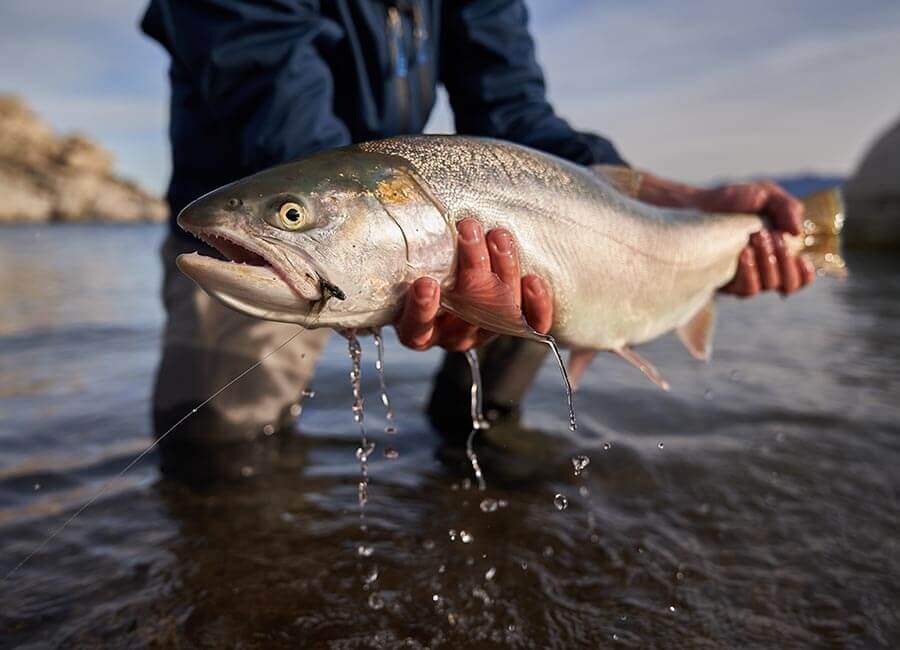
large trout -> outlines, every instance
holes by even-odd
[[[465,294],[454,292],[456,236],[455,223],[466,216],[479,220],[486,230],[502,226],[512,233],[518,245],[523,273],[538,274],[552,287],[554,306],[553,338],[577,357],[599,350],[618,352],[660,385],[666,386],[653,367],[629,349],[675,329],[694,356],[708,359],[714,320],[712,301],[716,291],[734,276],[740,251],[764,224],[758,216],[657,208],[628,196],[629,171],[620,168],[604,174],[525,147],[488,139],[454,136],[405,136],[325,152],[269,169],[219,189],[191,203],[177,218],[180,226],[217,248],[229,261],[193,254],[178,257],[179,268],[213,296],[241,312],[259,318],[341,329],[376,328],[394,321],[411,281],[428,275],[442,284],[442,305],[472,324],[500,333],[536,339],[542,338],[526,324],[510,290],[494,275],[485,273],[469,282]],[[809,253],[820,272],[840,273],[844,267],[836,249],[843,216],[838,194],[831,190],[806,200],[805,234],[788,242],[796,253]]]

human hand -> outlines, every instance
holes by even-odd
[[[783,231],[795,235],[802,234],[803,204],[775,183],[761,182],[727,185],[707,190],[678,183],[646,173],[642,175],[638,198],[643,201],[666,207],[690,207],[709,212],[758,214],[767,216],[774,227],[753,234],[748,245],[740,253],[736,275],[721,291],[743,297],[754,296],[762,290],[778,290],[785,296],[814,281],[815,269],[807,259],[794,257],[788,250],[783,239]]]
[[[465,294],[465,277],[472,277],[470,272],[492,272],[514,292],[516,304],[520,305],[529,325],[540,333],[547,333],[552,325],[553,309],[552,296],[546,283],[536,275],[521,276],[520,264],[514,239],[508,231],[500,228],[492,230],[485,237],[481,226],[475,219],[467,218],[457,223],[458,237],[457,291]],[[403,310],[395,325],[400,341],[406,346],[416,350],[424,350],[436,345],[452,351],[463,351],[482,344],[495,335],[464,321],[454,314],[440,311],[440,286],[433,278],[424,277],[416,280],[408,290]]]
[[[710,212],[732,212],[762,214],[769,217],[775,229],[764,229],[750,236],[750,244],[741,251],[737,271],[733,279],[720,290],[742,297],[751,297],[763,290],[777,290],[786,296],[813,282],[815,278],[815,268],[806,258],[796,257],[789,252],[785,244],[782,231],[798,236],[801,232],[803,215],[803,204],[776,184],[769,182],[758,182],[745,184],[728,185],[698,192],[695,201],[695,207]]]

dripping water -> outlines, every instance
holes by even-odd
[[[469,349],[465,354],[470,367],[472,381],[470,410],[471,408],[472,429],[467,439],[466,448],[466,454],[471,464],[480,491],[486,490],[486,483],[483,476],[474,447],[474,438],[478,430],[489,428],[489,423],[483,418],[482,407],[483,391],[480,370],[477,355],[474,349]]]
[[[358,501],[360,508],[360,530],[366,531],[365,516],[365,508],[368,498],[368,458],[374,446],[368,440],[365,427],[363,399],[361,392],[361,344],[353,331],[347,333],[348,341],[348,351],[351,362],[350,380],[353,399],[352,409],[354,421],[360,426],[360,445],[356,452],[360,465],[360,479],[358,485]]]
[[[385,414],[386,424],[383,431],[387,434],[393,434],[397,433],[397,429],[394,424],[395,414],[388,393],[384,370],[384,344],[380,329],[374,329],[373,336],[377,355],[375,366],[379,381],[380,391],[380,398],[385,410]]]
[[[554,338],[548,335],[544,335],[540,339],[549,346],[553,352],[555,356],[564,382],[569,413],[569,429],[574,432],[577,428],[577,423],[575,414],[572,387],[558,346]]]

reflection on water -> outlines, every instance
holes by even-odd
[[[492,429],[479,435],[478,457],[489,488],[476,490],[464,446],[441,445],[420,415],[437,353],[408,353],[386,332],[387,372],[400,435],[384,434],[384,412],[369,408],[369,431],[379,448],[396,447],[397,457],[370,456],[365,540],[357,519],[358,429],[348,410],[346,342],[332,339],[295,437],[288,439],[271,474],[200,492],[159,480],[152,456],[116,483],[110,491],[0,589],[0,646],[397,647],[544,646],[895,646],[900,632],[895,603],[900,596],[898,387],[900,265],[886,258],[849,258],[853,275],[845,284],[825,281],[786,303],[774,296],[751,303],[722,300],[715,362],[697,365],[670,339],[645,348],[674,388],[666,395],[612,356],[595,361],[578,396],[579,432],[569,432],[556,367],[545,367],[520,430]],[[159,227],[67,226],[0,230],[0,571],[5,573],[142,449],[149,434],[147,402],[161,323],[155,249],[163,233]],[[373,366],[363,363],[363,393],[376,402],[381,389]],[[576,477],[572,459],[581,454],[591,459]],[[370,338],[362,359],[377,357]]]

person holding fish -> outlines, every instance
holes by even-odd
[[[423,132],[440,83],[447,89],[458,133],[510,141],[604,173],[640,202],[712,212],[763,214],[771,226],[754,233],[740,255],[736,274],[720,290],[745,298],[766,290],[789,294],[814,281],[815,271],[809,262],[788,252],[781,233],[800,234],[804,206],[775,184],[762,182],[701,189],[631,170],[608,139],[573,129],[548,103],[523,0],[265,0],[151,0],[141,28],[170,53],[172,176],[167,197],[173,217],[172,230],[162,249],[167,320],[153,403],[155,431],[161,435],[197,404],[293,334],[297,326],[251,318],[222,307],[175,269],[177,255],[206,247],[177,227],[174,219],[191,201],[221,186],[274,165],[320,151],[397,135]],[[310,380],[328,330],[308,330],[259,368],[225,399],[214,401],[161,444],[163,470],[176,475],[232,474],[232,459],[242,468],[263,462],[259,444],[290,425],[298,411],[297,400]],[[395,324],[400,341],[418,351],[437,345],[449,351],[436,380],[428,415],[436,428],[448,434],[469,432],[469,368],[459,352],[480,345],[485,359],[485,408],[488,419],[514,419],[521,399],[544,357],[545,347],[510,337],[498,337],[441,308],[441,285],[428,276],[412,283]],[[537,274],[522,275],[516,239],[507,228],[485,231],[476,218],[458,222],[458,277],[470,271],[491,271],[507,286],[532,329],[545,334],[553,322],[553,297],[549,284]]]

